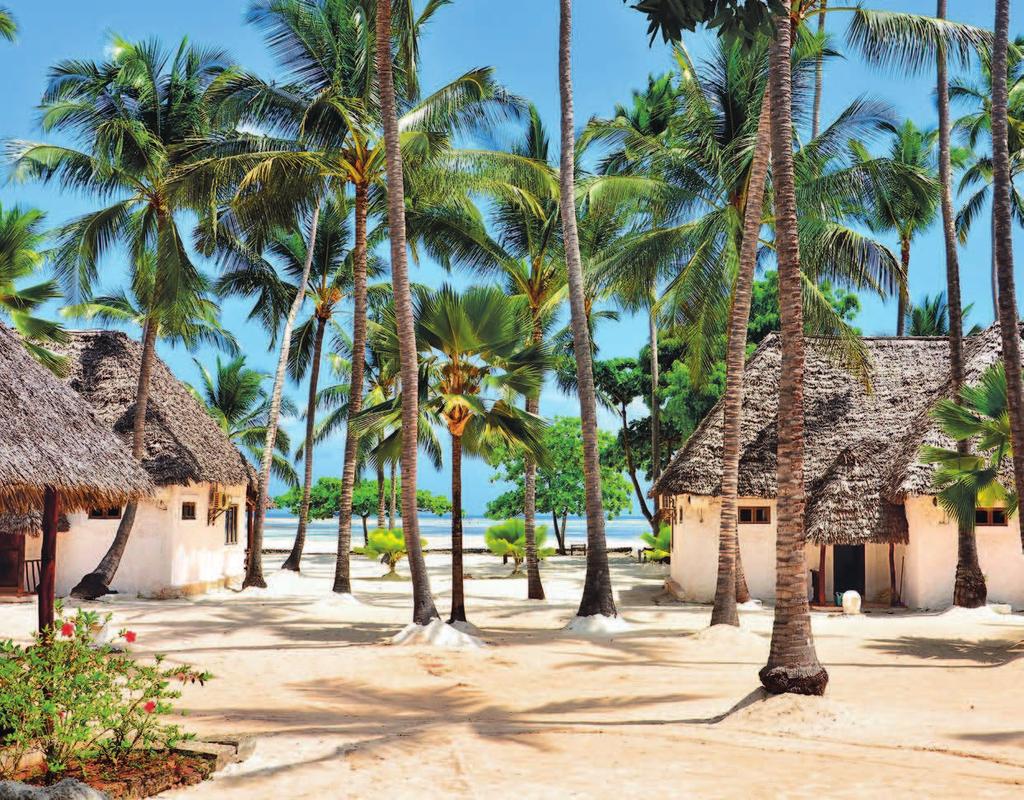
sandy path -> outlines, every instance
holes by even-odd
[[[358,558],[355,588],[364,605],[349,605],[330,595],[330,560],[317,555],[302,578],[274,578],[267,593],[223,593],[195,601],[150,602],[121,599],[101,604],[141,635],[137,648],[208,668],[218,677],[204,688],[189,688],[182,702],[190,711],[188,725],[201,732],[250,731],[260,734],[256,757],[201,786],[166,796],[183,798],[432,797],[864,797],[890,790],[933,797],[1012,797],[1024,791],[1024,616],[1003,617],[985,612],[847,618],[819,615],[814,620],[819,653],[832,674],[829,695],[821,700],[776,698],[764,703],[751,693],[767,650],[771,612],[743,613],[744,632],[726,636],[703,633],[709,609],[672,603],[656,605],[664,568],[612,560],[620,611],[634,624],[632,630],[609,639],[586,639],[557,632],[574,612],[583,578],[582,560],[560,559],[545,567],[546,604],[525,602],[525,581],[500,579],[506,570],[486,556],[469,559],[468,612],[490,646],[475,652],[382,646],[408,620],[409,584],[376,581],[380,566]],[[17,635],[31,628],[33,606],[0,606],[0,631]],[[429,556],[440,611],[447,610],[446,558]]]

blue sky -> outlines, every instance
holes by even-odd
[[[101,58],[111,32],[131,39],[157,36],[170,46],[186,34],[196,43],[226,48],[239,63],[264,75],[274,75],[274,65],[258,31],[244,24],[245,0],[178,0],[172,5],[115,0],[25,2],[16,0],[11,4],[22,28],[18,44],[0,46],[0,74],[6,75],[0,108],[0,137],[39,139],[35,109],[44,86],[48,67],[62,58]],[[535,103],[556,139],[558,118],[556,58],[557,4],[553,0],[458,0],[438,13],[423,42],[423,86],[430,89],[473,67],[492,65],[507,88]],[[607,115],[615,103],[627,100],[632,89],[644,86],[648,74],[671,67],[670,51],[659,44],[649,48],[643,17],[617,0],[576,0],[574,42],[574,70],[577,122],[582,125],[590,115]],[[855,97],[866,94],[892,104],[897,114],[924,127],[936,124],[932,76],[898,77],[866,66],[852,53],[827,65],[823,119],[828,121]],[[989,236],[982,224],[961,253],[961,276],[965,301],[975,303],[970,321],[988,325],[992,318],[988,279]],[[39,207],[54,225],[93,207],[91,200],[60,192],[56,187],[0,185],[0,202]],[[940,229],[935,225],[913,245],[910,294],[915,298],[944,289],[945,268]],[[270,371],[275,364],[261,329],[245,321],[247,305],[231,299],[223,304],[224,321],[237,334],[252,365]],[[635,355],[647,335],[644,321],[624,318],[599,330],[602,357]],[[868,335],[894,332],[895,304],[865,297],[859,325]],[[487,482],[489,471],[467,463],[464,491],[466,509],[477,513],[500,488]],[[966,0],[951,0],[950,18],[991,27],[992,4]],[[340,473],[341,442],[335,439],[316,452],[316,475]],[[197,373],[190,354],[161,347],[160,353],[182,379],[193,380]],[[575,401],[550,389],[541,400],[545,415],[574,414]],[[874,7],[934,14],[934,0],[875,0]],[[422,486],[446,493],[449,475],[421,468]],[[124,275],[123,260],[112,257],[104,269],[104,287],[114,287]],[[447,278],[440,269],[426,263],[418,269],[415,279],[436,285]],[[709,36],[699,33],[687,38],[687,45],[698,60],[709,51]],[[845,21],[838,13],[830,24],[841,50]],[[1024,0],[1012,0],[1013,32],[1024,15]],[[298,402],[305,397],[305,387],[292,385],[287,391]],[[300,438],[301,420],[287,420],[285,426]],[[1018,230],[1015,241],[1019,260],[1024,250]],[[204,350],[198,358],[211,363],[215,354]],[[605,415],[603,425],[615,427],[614,417]]]

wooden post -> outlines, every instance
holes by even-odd
[[[38,626],[41,633],[54,625],[55,578],[56,568],[57,534],[59,510],[59,498],[55,489],[47,485],[44,491],[44,502],[42,514],[42,539],[40,573],[38,588]]]
[[[823,607],[826,603],[826,545],[820,545],[819,560],[818,590],[816,598],[816,604]]]

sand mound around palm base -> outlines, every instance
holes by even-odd
[[[413,623],[408,625],[390,640],[391,645],[402,646],[409,646],[422,645],[447,649],[478,649],[485,646],[484,642],[480,639],[443,622],[439,619],[434,619],[426,626]]]
[[[698,631],[692,636],[693,640],[711,644],[748,647],[763,647],[765,642],[764,638],[749,630],[731,625],[723,624],[717,624]]]
[[[732,709],[715,722],[722,727],[755,730],[766,733],[783,733],[804,736],[820,736],[832,738],[842,738],[859,724],[856,712],[831,698],[791,694],[773,695],[762,688],[754,691]]]
[[[607,616],[599,614],[587,616],[574,616],[562,630],[575,634],[587,636],[608,636],[631,631],[633,626],[620,616]]]

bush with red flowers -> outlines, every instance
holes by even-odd
[[[171,685],[189,682],[203,683],[211,676],[187,666],[163,667],[163,657],[157,655],[152,663],[140,662],[115,644],[95,642],[94,632],[110,620],[110,615],[101,620],[96,612],[79,611],[74,617],[58,619],[50,630],[36,634],[34,644],[25,648],[9,640],[0,642],[0,778],[12,776],[24,755],[35,748],[43,753],[49,773],[64,772],[72,760],[100,759],[115,767],[128,753],[166,748],[191,735],[161,719],[172,711],[172,701],[181,695]],[[136,641],[135,632],[121,631],[118,637],[129,643]]]

